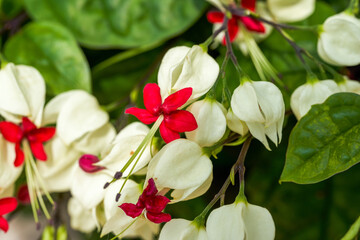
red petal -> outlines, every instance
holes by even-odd
[[[85,172],[90,173],[94,173],[99,171],[105,169],[105,167],[94,165],[92,164],[99,162],[99,158],[97,156],[89,154],[84,154],[79,160],[79,165],[81,169]]]
[[[142,122],[145,124],[150,124],[156,121],[158,117],[158,116],[153,115],[149,112],[147,110],[134,107],[126,109],[125,113],[133,115],[137,118]]]
[[[230,19],[228,23],[228,33],[229,31],[230,42],[233,42],[237,36],[237,35],[239,31],[238,21],[237,18],[234,17]]]
[[[31,122],[27,117],[23,117],[22,120],[22,124],[24,131],[24,133],[27,133],[31,131],[32,130],[37,129],[36,125]]]
[[[256,0],[241,0],[241,6],[244,8],[248,9],[252,11],[255,11],[255,8]]]
[[[20,187],[18,190],[17,194],[17,198],[20,202],[21,204],[25,205],[30,204],[31,201],[29,193],[28,187],[26,184],[21,186]]]
[[[164,112],[164,113],[168,114],[176,110],[180,107],[184,105],[191,96],[192,92],[192,88],[190,87],[188,87],[180,90],[172,94],[165,99],[164,102],[161,107]]]
[[[164,118],[165,125],[172,130],[178,132],[184,132],[191,131],[195,130],[198,126],[195,118],[191,112],[183,110],[177,110],[170,114],[171,115],[166,115]]]
[[[124,203],[119,206],[125,213],[127,215],[133,218],[137,217],[142,213],[143,209],[138,207],[134,204],[130,203]]]
[[[207,20],[211,23],[222,23],[224,20],[224,14],[222,12],[218,11],[211,11],[207,13]]]
[[[160,212],[164,210],[166,206],[170,201],[167,197],[160,195],[156,195],[151,198],[147,199],[149,200],[145,202],[146,208],[147,211],[155,213]]]
[[[153,178],[151,178],[148,180],[148,184],[147,186],[143,191],[142,195],[149,196],[154,196],[156,195],[158,191],[157,189],[154,181]]]
[[[162,103],[162,99],[160,93],[160,89],[158,85],[154,83],[149,83],[144,87],[143,94],[144,104],[146,108],[151,114],[156,115],[159,113],[160,107]]]
[[[44,148],[41,142],[30,142],[30,147],[32,152],[36,159],[37,158],[39,160],[45,161],[47,160],[47,156],[44,150]]]
[[[9,227],[8,223],[6,219],[4,217],[0,216],[0,229],[4,231],[6,233],[8,231]]]
[[[160,124],[159,131],[160,129],[160,134],[163,139],[166,143],[168,143],[172,141],[180,138],[180,134],[177,132],[170,129],[165,125],[164,121]]]
[[[23,136],[23,134],[21,128],[17,125],[11,122],[2,121],[4,122],[0,122],[0,131],[4,138],[8,141],[14,143],[20,142]]]
[[[15,197],[6,197],[8,198],[4,198],[0,199],[0,216],[3,215],[7,214],[15,210],[17,206],[17,201]]]
[[[24,161],[24,154],[21,148],[19,143],[18,142],[15,146],[15,151],[16,155],[14,163],[15,168],[16,167],[18,167],[22,165]]]
[[[41,143],[49,140],[54,136],[56,129],[55,127],[45,127],[43,128],[35,129],[28,133],[27,138],[30,141],[41,142]]]
[[[162,213],[163,212],[157,213],[147,212],[146,213],[145,212],[147,219],[155,223],[160,224],[158,223],[169,222],[171,220],[171,216],[170,214]]]
[[[248,30],[257,32],[261,33],[265,33],[265,28],[263,24],[259,21],[250,17],[240,17],[240,19]]]

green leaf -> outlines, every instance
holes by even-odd
[[[289,181],[301,184],[308,184],[322,181],[338,173],[346,170],[360,161],[360,95],[349,93],[339,93],[331,96],[322,104],[314,105],[311,109],[298,123],[294,128],[291,134],[288,147],[285,166],[279,182],[287,182]]]
[[[81,50],[78,46],[72,34],[60,25],[52,22],[35,22],[27,25],[19,32],[6,42],[4,52],[8,61],[17,64],[21,64],[30,65],[38,69],[43,76],[48,87],[48,93],[57,94],[72,89],[82,89],[90,92],[91,87],[90,74],[88,64]]]
[[[71,0],[25,0],[24,3],[30,15],[37,20],[48,20],[55,21],[62,24],[67,27],[82,44],[90,48],[127,48],[151,44],[168,39],[184,31],[192,25],[201,15],[206,4],[204,0],[123,0],[119,1],[107,0],[96,1],[90,0],[77,1]]]
[[[351,227],[344,237],[340,240],[351,240],[355,239],[355,237],[359,234],[360,230],[360,217],[358,217],[358,218],[355,222]]]
[[[23,8],[23,1],[21,0],[0,0],[0,18],[3,19],[9,19],[14,17],[18,14],[20,13],[20,12]]]

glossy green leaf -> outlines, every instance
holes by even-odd
[[[24,0],[26,8],[31,16],[37,20],[48,20],[55,21],[64,25],[70,30],[83,45],[92,48],[127,48],[151,44],[165,40],[182,32],[192,25],[200,16],[205,6],[205,0],[125,0],[103,0],[99,1],[87,0],[76,1],[72,0]]]
[[[360,161],[360,95],[349,93],[339,93],[331,96],[322,104],[314,105],[311,109],[298,123],[294,128],[290,136],[285,165],[283,172],[279,182],[293,182],[303,184],[308,184],[322,181],[338,173],[346,170]]]
[[[58,24],[51,22],[35,22],[27,25],[20,31],[6,42],[4,52],[8,61],[17,64],[21,64],[30,65],[36,68],[40,71],[44,78],[48,87],[48,94],[55,94],[72,89],[82,89],[90,92],[91,86],[89,67],[86,59],[71,33],[65,28]]]

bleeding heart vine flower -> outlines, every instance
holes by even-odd
[[[0,122],[0,131],[6,140],[10,142],[15,143],[15,148],[16,156],[14,160],[14,165],[17,167],[22,165],[24,161],[24,153],[21,148],[21,144],[23,140],[27,140],[30,146],[32,152],[37,159],[43,161],[47,161],[47,156],[44,150],[43,143],[49,140],[54,136],[55,132],[55,127],[47,127],[37,128],[35,124],[30,121],[27,117],[22,117],[22,124],[18,125],[11,122],[6,121]]]
[[[128,203],[124,203],[119,206],[129,217],[135,218],[143,214],[145,218],[155,223],[167,222],[171,220],[171,215],[162,212],[170,201],[169,199],[164,196],[158,194],[158,191],[155,184],[154,180],[152,178],[148,180],[148,184],[139,198],[137,204]]]
[[[144,104],[147,109],[142,109],[134,107],[126,109],[125,113],[132,114],[145,124],[151,124],[158,120],[160,116],[164,116],[159,128],[160,129],[160,133],[165,142],[168,143],[176,139],[180,138],[180,132],[192,131],[197,128],[197,124],[195,118],[190,112],[183,110],[177,110],[188,101],[192,93],[192,88],[185,88],[174,93],[169,96],[162,103],[162,98],[160,94],[160,89],[158,85],[154,83],[150,83],[145,86],[143,92]]]
[[[346,12],[342,12],[344,13],[337,14],[327,18],[322,26],[319,36],[317,47],[318,54],[323,60],[330,64],[338,66],[354,66],[360,64],[360,51],[359,47],[360,41],[360,20],[353,15]]]
[[[231,107],[236,117],[245,122],[251,134],[256,138],[263,143],[266,148],[270,150],[266,136],[276,145],[281,141],[282,135],[282,127],[284,119],[285,110],[285,106],[281,91],[272,83],[261,81],[252,81],[244,78],[243,81],[239,87],[235,89],[231,101]]]
[[[7,197],[9,198],[4,198],[0,199],[0,229],[6,232],[8,231],[9,227],[7,220],[2,216],[15,210],[17,206],[17,202],[16,198],[12,197]]]
[[[246,17],[242,16],[232,15],[232,18],[230,18],[227,25],[230,39],[231,43],[232,42],[237,38],[240,28],[240,24],[243,24],[249,31],[254,32],[261,33],[265,33],[265,26],[259,21],[250,17]],[[225,15],[223,12],[215,11],[211,11],[207,13],[207,18],[210,23],[217,24],[222,24],[224,21]],[[244,8],[254,12],[255,10],[256,1],[254,0],[242,0],[240,5]],[[221,44],[226,45],[225,37],[224,36]]]

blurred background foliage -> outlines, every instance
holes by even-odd
[[[61,92],[77,88],[92,92],[110,113],[114,124],[119,128],[135,118],[128,119],[122,115],[125,107],[135,104],[142,105],[141,93],[144,83],[156,81],[158,67],[165,52],[173,46],[198,44],[205,41],[212,33],[212,25],[206,21],[206,11],[212,7],[203,0],[126,0],[120,1],[72,0],[0,0],[1,51],[5,60],[20,64],[32,65],[42,73],[46,81],[48,98]],[[286,121],[282,142],[278,148],[272,146],[273,151],[269,152],[257,140],[253,141],[246,159],[246,194],[249,202],[267,208],[271,213],[276,223],[276,239],[284,240],[311,239],[340,239],[360,213],[360,166],[356,165],[348,170],[318,184],[302,185],[278,182],[284,165],[288,139],[291,131],[297,121],[291,114]],[[277,32],[273,31],[271,35],[259,44],[264,53],[276,69],[287,87],[283,93],[289,110],[289,98],[294,89],[305,82],[306,72],[292,49]],[[177,218],[192,219],[198,215],[221,187],[240,151],[240,147],[225,147],[217,159],[213,159],[214,167],[214,181],[211,188],[203,197],[169,206],[166,210]],[[315,25],[323,23],[326,18],[346,8],[347,1],[330,0],[322,1],[316,2],[316,10],[312,16],[294,25]],[[312,32],[293,30],[288,32],[298,44],[316,57],[316,47],[317,35]],[[235,49],[241,67],[255,80],[260,80],[250,58]],[[231,92],[239,85],[238,76],[230,62],[226,69],[226,79]],[[209,52],[221,65],[226,51],[225,47],[221,46]],[[226,203],[231,203],[237,194],[238,185],[229,189],[226,195]],[[337,69],[343,73],[353,72],[357,69]],[[93,233],[90,239],[98,239],[98,233]],[[319,71],[313,63],[314,72]]]

